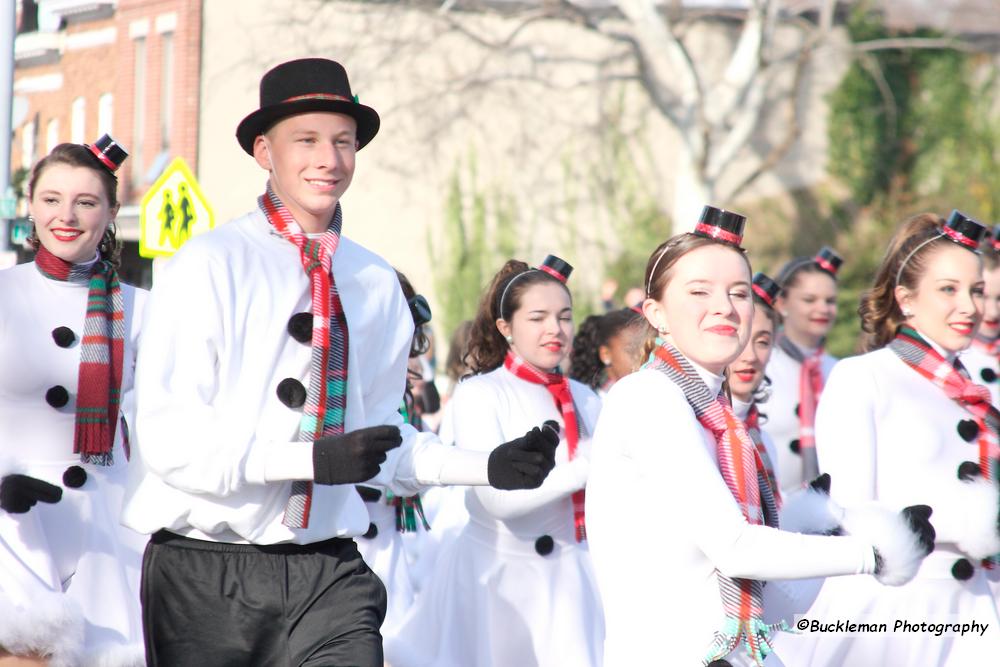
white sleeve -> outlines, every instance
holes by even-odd
[[[834,367],[821,395],[815,421],[817,455],[820,469],[831,476],[831,495],[842,507],[854,506],[874,500],[876,496],[875,472],[876,468],[876,427],[874,413],[876,380],[861,362],[861,357],[842,361]]]
[[[628,449],[640,470],[662,471],[665,490],[679,520],[679,529],[691,536],[698,547],[720,572],[727,576],[766,580],[775,579],[790,579],[874,572],[873,546],[855,538],[805,535],[747,523],[705,445],[704,431],[678,388],[663,377],[668,392],[645,392],[654,396],[637,400],[637,415],[658,415],[655,419],[644,418],[635,437],[631,437]]]
[[[228,270],[215,264],[223,261],[202,244],[191,243],[171,259],[158,275],[155,286],[145,304],[141,343],[136,364],[136,416],[137,452],[146,468],[170,485],[189,493],[203,493],[223,497],[236,492],[247,483],[265,483],[266,459],[274,448],[263,442],[254,455],[256,416],[232,409],[225,420],[214,407],[219,388],[218,366],[223,359],[225,315]],[[311,458],[311,443],[282,443],[286,460]]]
[[[585,485],[590,462],[585,458],[580,457],[568,463],[559,464],[552,470],[539,488],[527,490],[502,490],[481,486],[473,490],[486,511],[496,518],[502,520],[520,517],[581,489]],[[497,409],[498,394],[484,382],[468,382],[458,386],[452,398],[455,440],[457,447],[488,453],[505,442],[504,432],[499,420]]]

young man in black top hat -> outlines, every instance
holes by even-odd
[[[506,489],[538,487],[553,465],[557,436],[548,425],[484,454],[450,448],[404,424],[397,410],[402,399],[413,324],[393,269],[381,258],[342,236],[340,199],[352,181],[356,153],[378,133],[379,115],[353,97],[344,68],[331,60],[303,58],[274,67],[261,79],[260,108],[241,121],[236,135],[241,146],[270,176],[255,210],[187,243],[159,275],[148,303],[137,377],[137,443],[124,510],[125,525],[153,535],[143,565],[142,600],[148,665],[382,665],[380,626],[385,612],[385,589],[362,561],[351,538],[365,532],[370,520],[353,484],[367,480],[405,496],[433,484],[487,484]]]

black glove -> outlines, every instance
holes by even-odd
[[[3,477],[0,481],[0,508],[10,513],[26,513],[38,502],[55,503],[60,501],[62,497],[62,488],[36,478],[21,474],[13,474]]]
[[[402,440],[398,426],[384,425],[360,429],[337,436],[327,436],[314,441],[313,453],[314,483],[327,485],[359,483],[370,479],[378,474],[380,464],[386,460],[386,452],[400,446]]]
[[[925,505],[915,505],[903,508],[902,513],[907,520],[913,532],[917,534],[920,542],[927,554],[931,553],[934,549],[936,536],[936,532],[929,520],[932,513],[932,507]]]
[[[818,492],[823,493],[829,496],[831,487],[831,476],[827,473],[821,474],[810,482],[809,486],[814,490]]]
[[[538,488],[555,465],[555,451],[559,441],[559,428],[557,422],[549,420],[544,423],[542,428],[535,427],[524,436],[503,444],[494,449],[489,456],[487,472],[490,485],[498,489],[509,490]]]

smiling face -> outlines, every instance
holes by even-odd
[[[315,112],[290,116],[276,123],[263,135],[257,137],[254,144],[254,157],[262,168],[269,170],[271,187],[306,233],[318,233],[327,229],[338,201],[350,185],[355,167],[357,122],[348,115],[325,112]]]
[[[750,270],[745,258],[735,250],[717,243],[713,243],[691,250],[678,259],[670,269],[669,281],[660,299],[649,298],[644,302],[643,311],[649,321],[657,328],[663,327],[666,331],[665,338],[687,357],[710,372],[720,374],[742,351],[749,338],[754,308],[751,296]]]
[[[983,319],[978,332],[981,338],[992,341],[1000,337],[1000,266],[994,269],[983,271],[984,285],[984,310]]]
[[[784,332],[795,344],[809,348],[816,348],[820,346],[832,327],[837,314],[837,286],[835,280],[823,271],[799,271],[776,302],[776,308],[782,315]]]
[[[94,169],[57,162],[45,167],[36,180],[29,204],[29,211],[34,219],[35,233],[42,246],[55,256],[72,263],[85,263],[96,257],[98,246],[107,227],[117,212],[117,205],[111,207],[105,187],[99,175]]]
[[[509,322],[502,319],[496,321],[497,328],[503,336],[512,338],[511,349],[525,361],[540,370],[550,372],[562,363],[569,352],[573,334],[572,306],[569,293],[563,285],[550,281],[531,285],[521,293],[519,307],[513,313]]]
[[[897,302],[904,314],[911,313],[906,322],[951,354],[966,349],[970,344],[983,317],[984,283],[981,271],[980,258],[975,254],[953,243],[943,243],[936,248],[930,249],[926,258],[925,269],[912,290],[902,286],[894,288]]]
[[[734,397],[744,402],[750,402],[754,393],[763,381],[765,368],[768,362],[773,348],[774,332],[774,322],[765,307],[756,306],[749,341],[738,357],[729,367],[729,387]]]

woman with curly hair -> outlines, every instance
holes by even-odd
[[[570,377],[589,386],[601,395],[606,394],[613,384],[636,369],[640,362],[638,356],[646,331],[646,322],[640,313],[628,307],[599,315],[591,315],[585,319],[576,333],[570,357]]]

